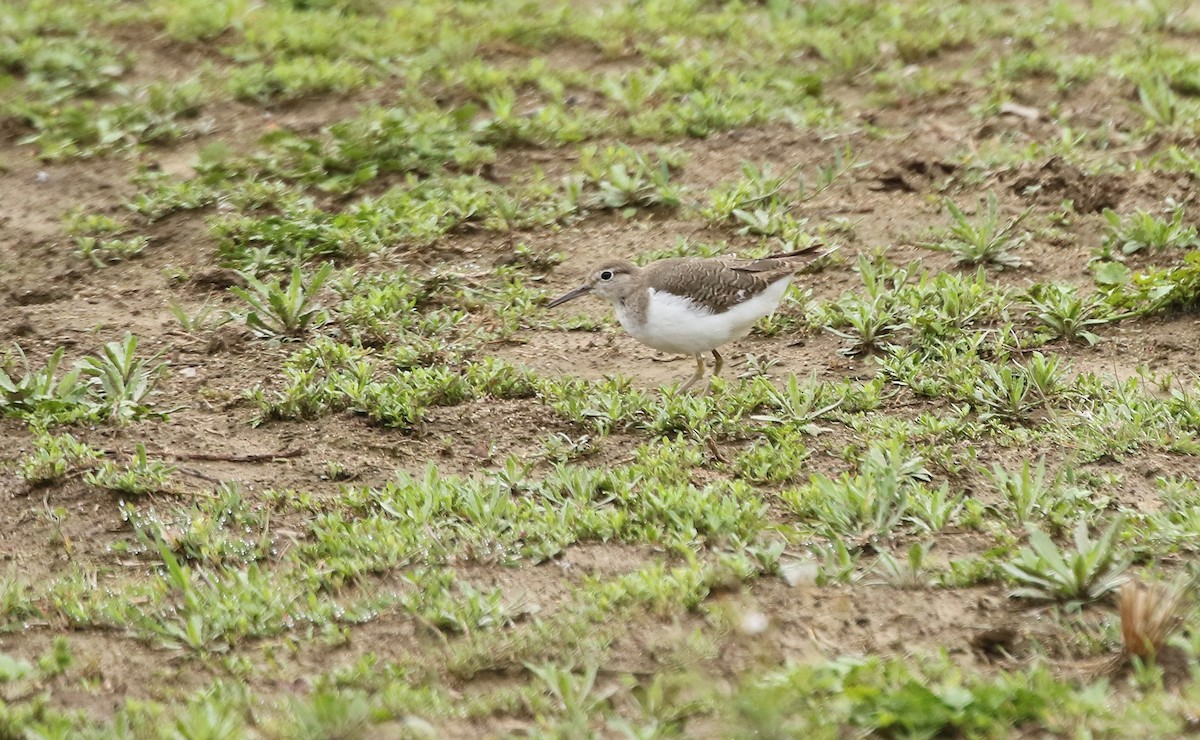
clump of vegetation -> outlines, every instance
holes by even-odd
[[[85,482],[95,487],[133,496],[140,496],[165,490],[170,476],[177,470],[174,466],[149,458],[144,444],[138,443],[128,464],[122,465],[107,459],[96,469],[87,473],[84,478]]]
[[[1125,522],[1118,517],[1098,539],[1092,540],[1089,536],[1087,523],[1081,520],[1074,532],[1074,551],[1062,551],[1046,534],[1036,527],[1029,527],[1029,545],[1022,548],[1014,561],[1003,566],[1006,573],[1021,585],[1011,593],[1016,597],[1053,601],[1084,602],[1096,600],[1115,590],[1128,579],[1123,573],[1129,564],[1117,550],[1116,540]]]
[[[1105,209],[1103,214],[1107,223],[1107,230],[1104,245],[1107,250],[1117,249],[1121,255],[1130,255],[1143,250],[1156,251],[1191,248],[1200,245],[1195,225],[1184,222],[1185,215],[1182,208],[1176,207],[1167,219],[1159,218],[1151,212],[1138,210],[1124,219],[1111,209]]]
[[[55,435],[43,434],[34,441],[34,448],[32,452],[21,459],[18,464],[18,475],[33,486],[43,486],[63,481],[71,473],[101,458],[102,453],[68,434]]]
[[[247,326],[258,335],[267,338],[282,338],[297,339],[313,329],[328,323],[331,315],[317,302],[316,297],[332,273],[332,265],[327,263],[306,279],[298,266],[293,268],[290,280],[285,288],[277,278],[265,282],[248,273],[241,273],[247,284],[246,288],[234,286],[229,290],[249,304],[250,310],[243,315]]]
[[[153,364],[157,358],[141,359],[136,356],[137,337],[127,333],[123,340],[106,343],[98,355],[85,357],[60,377],[57,372],[65,353],[64,347],[57,348],[42,368],[33,368],[18,345],[15,349],[15,359],[22,367],[20,374],[15,374],[14,358],[9,358],[8,369],[0,369],[0,408],[7,413],[37,420],[41,423],[67,423],[88,418],[107,418],[122,422],[137,420],[157,413],[150,402],[157,385],[166,372],[166,363]]]
[[[1153,268],[1141,273],[1124,273],[1121,280],[1110,289],[1105,300],[1116,309],[1142,314],[1189,310],[1200,304],[1200,251],[1189,251],[1180,263],[1166,268]]]
[[[1082,297],[1077,287],[1054,284],[1030,290],[1029,301],[1033,309],[1031,313],[1044,327],[1051,338],[1085,342],[1094,346],[1101,338],[1090,329],[1109,323],[1111,317],[1106,304],[1101,296]]]
[[[1025,262],[1014,252],[1028,240],[1028,233],[1018,233],[1017,229],[1033,210],[1029,207],[1012,219],[1003,220],[999,212],[998,201],[994,193],[989,193],[986,204],[986,210],[977,223],[973,223],[961,209],[949,199],[943,203],[953,222],[943,241],[920,244],[924,248],[950,254],[956,263],[969,266],[978,265],[988,265],[1003,268],[1021,267]]]
[[[126,260],[140,255],[150,241],[144,236],[135,236],[123,239],[115,238],[127,231],[128,227],[114,218],[100,214],[89,214],[77,208],[69,213],[64,219],[66,232],[73,237],[77,249],[76,254],[92,263],[95,267],[102,267],[107,264]]]
[[[1126,656],[1146,661],[1153,661],[1167,644],[1169,639],[1179,632],[1197,608],[1195,599],[1198,580],[1196,575],[1188,576],[1184,575],[1168,583],[1145,583],[1136,579],[1125,582],[1118,594],[1118,605],[1122,642]]]

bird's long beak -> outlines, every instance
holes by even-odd
[[[552,308],[584,295],[592,290],[591,286],[585,284],[571,291],[552,300],[546,304],[546,308]]]

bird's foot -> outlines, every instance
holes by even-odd
[[[686,359],[690,359],[691,356],[687,355],[682,355],[660,356],[656,355],[651,357],[651,361],[662,363],[671,363],[680,361]]]

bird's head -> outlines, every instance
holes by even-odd
[[[622,260],[611,260],[598,265],[589,275],[585,283],[577,288],[552,300],[547,304],[547,308],[552,308],[589,293],[593,293],[616,304],[637,289],[640,269],[632,263]]]

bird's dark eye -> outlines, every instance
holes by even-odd
[[[601,280],[607,281],[612,279],[613,275],[613,272],[609,270],[606,270],[601,272],[599,276]]]

